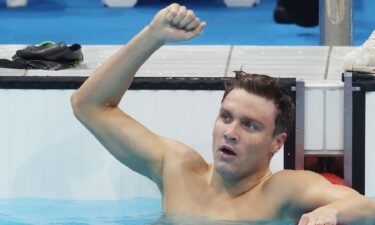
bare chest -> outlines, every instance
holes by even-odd
[[[167,212],[188,214],[198,216],[203,216],[217,219],[232,220],[230,219],[241,220],[260,220],[277,219],[278,211],[279,207],[277,202],[272,200],[262,192],[261,188],[254,189],[251,193],[247,193],[242,196],[234,198],[223,197],[213,194],[207,186],[198,179],[187,179],[180,181],[176,180],[166,185],[163,196],[163,208]]]

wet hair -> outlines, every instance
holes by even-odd
[[[274,78],[266,75],[256,74],[250,74],[243,71],[234,71],[236,76],[232,79],[227,81],[225,85],[225,91],[223,96],[222,101],[223,102],[225,98],[232,90],[236,88],[240,88],[245,90],[250,93],[263,97],[269,100],[273,101],[277,109],[277,114],[275,120],[275,129],[273,133],[274,136],[284,132],[288,133],[294,123],[294,117],[295,109],[294,104],[292,98],[288,95],[286,90],[283,88],[281,86],[278,78]]]

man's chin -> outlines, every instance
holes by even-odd
[[[219,163],[214,163],[214,168],[217,174],[224,178],[233,178],[239,173],[237,173],[235,168],[233,168],[233,166],[227,163],[221,162],[217,162]]]

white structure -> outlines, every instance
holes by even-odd
[[[137,2],[137,0],[103,0],[103,4],[108,7],[133,7]]]
[[[27,5],[27,0],[6,0],[6,3],[7,7],[13,8],[14,7],[23,7]]]
[[[260,2],[260,0],[224,0],[224,4],[225,3],[227,7],[252,7],[258,5]]]

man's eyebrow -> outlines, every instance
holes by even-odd
[[[230,110],[224,109],[226,108],[221,107],[219,111],[222,113],[230,113]]]
[[[260,123],[262,123],[257,120],[250,117],[244,116],[240,118],[242,119],[241,120],[253,122]]]
[[[240,118],[240,121],[245,122],[243,121],[248,122],[254,122],[258,124],[263,127],[265,127],[265,125],[261,122],[260,121],[253,118],[246,116],[244,116]],[[221,107],[219,111],[221,113],[225,113],[232,114],[232,112],[230,110],[226,109],[223,107]]]
[[[239,119],[243,122],[254,122],[258,124],[259,126],[264,127],[266,126],[260,121],[250,117],[244,116]]]

